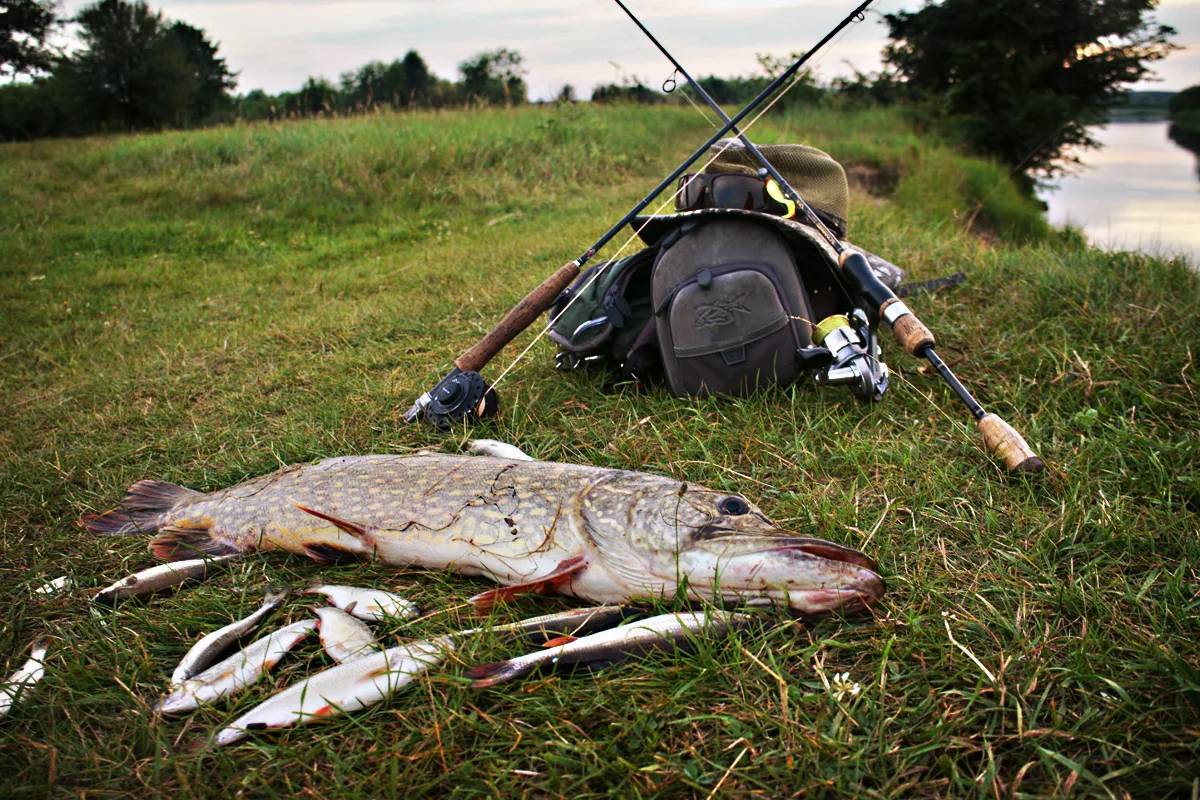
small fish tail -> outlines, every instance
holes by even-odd
[[[209,526],[187,527],[166,525],[158,529],[158,533],[150,541],[149,548],[156,558],[167,561],[195,558],[203,556],[219,556],[230,555],[241,552],[237,547],[215,538]]]
[[[507,660],[477,665],[467,670],[466,675],[473,679],[471,688],[485,688],[509,681],[523,674],[526,670],[512,660]]]
[[[168,482],[153,480],[141,480],[129,487],[125,497],[116,508],[97,514],[86,515],[79,520],[79,524],[91,533],[103,535],[121,535],[154,533],[159,530],[161,516],[184,500],[202,496],[199,492]]]

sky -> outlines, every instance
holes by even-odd
[[[272,93],[297,89],[310,74],[332,79],[371,60],[392,60],[415,48],[439,77],[456,78],[458,64],[476,53],[502,46],[523,54],[532,99],[553,98],[564,84],[571,84],[581,98],[589,96],[592,87],[632,74],[657,87],[672,69],[611,0],[309,0],[285,3],[247,0],[149,0],[167,16],[205,29],[238,77],[238,92],[260,88]],[[626,0],[628,5],[694,75],[746,75],[758,72],[756,54],[784,55],[811,47],[853,7],[848,0],[816,0],[800,3],[783,0]],[[879,15],[922,6],[912,0],[877,0],[864,23],[852,25],[813,60],[820,79],[878,69],[887,33]],[[1176,90],[1200,82],[1200,0],[1161,0],[1156,19],[1179,30],[1175,41],[1186,48],[1156,65],[1161,82],[1140,84],[1134,88]],[[69,15],[89,2],[66,0],[60,6]]]

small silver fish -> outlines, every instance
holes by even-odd
[[[71,589],[74,588],[74,580],[69,576],[64,575],[44,582],[34,590],[34,594],[45,596],[54,596]]]
[[[387,619],[407,619],[415,616],[420,612],[417,606],[399,595],[382,590],[343,585],[315,585],[304,591],[305,594],[323,594],[331,604],[352,615],[366,621],[377,621]]]
[[[282,604],[289,593],[285,590],[267,594],[262,605],[253,613],[206,635],[196,642],[176,667],[171,678],[171,685],[176,686],[213,664],[236,642],[248,633],[265,617]]]
[[[238,558],[239,553],[222,556],[183,560],[160,564],[137,572],[118,581],[98,592],[93,598],[96,602],[112,605],[121,600],[155,593],[191,580],[201,580],[209,576],[209,570],[219,566],[230,560]]]
[[[474,439],[467,442],[467,451],[472,454],[522,461],[535,461],[533,458],[512,444],[490,439]]]
[[[540,639],[553,641],[565,637],[578,637],[616,625],[630,610],[623,606],[609,605],[571,609],[566,611],[536,616],[516,622],[486,627],[478,627],[460,631],[453,635],[461,637],[486,632],[508,633],[513,632],[533,636]]]
[[[281,628],[257,640],[238,652],[178,685],[154,709],[162,714],[177,714],[191,711],[203,704],[211,703],[231,695],[255,683],[281,660],[283,656],[316,629],[317,620],[306,619]]]
[[[631,656],[661,649],[671,649],[681,645],[694,633],[702,630],[708,635],[720,636],[749,619],[748,615],[719,611],[664,614],[579,638],[567,643],[503,661],[476,666],[466,673],[473,679],[472,688],[485,688],[520,677],[542,666],[555,665],[580,665],[612,663]]]
[[[376,650],[376,640],[371,631],[363,622],[337,607],[328,606],[316,609],[316,613],[319,619],[319,632],[322,646],[329,656],[341,664]]]
[[[44,663],[49,644],[48,639],[37,639],[32,645],[30,656],[23,666],[11,675],[0,687],[0,718],[5,717],[18,699],[44,676]]]
[[[454,647],[451,636],[400,645],[332,667],[300,681],[278,693],[240,717],[215,736],[216,745],[226,745],[242,739],[250,731],[279,728],[329,718],[340,713],[356,711],[379,702],[413,681],[418,675],[441,662]]]

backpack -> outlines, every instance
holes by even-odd
[[[792,248],[772,226],[744,218],[717,217],[696,223],[672,244],[660,248],[652,270],[651,289],[655,325],[664,372],[672,393],[682,396],[698,396],[713,393],[745,396],[769,384],[790,385],[805,371],[798,352],[812,344],[813,311]]]
[[[596,264],[579,275],[569,288],[562,292],[547,312],[551,324],[549,336],[558,346],[556,365],[561,369],[571,369],[587,365],[601,365],[616,371],[621,377],[653,380],[661,371],[654,332],[649,275],[660,247],[653,245],[621,259]]]

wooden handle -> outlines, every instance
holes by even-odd
[[[935,342],[933,334],[915,315],[911,313],[897,319],[892,329],[895,336],[905,351],[914,356],[921,357],[925,348],[934,346]]]
[[[1038,472],[1044,469],[1044,463],[1032,450],[1020,434],[995,413],[988,413],[978,421],[978,428],[982,434],[985,446],[991,452],[1003,460],[1009,470],[1015,472]]]
[[[935,340],[931,331],[897,298],[893,297],[882,303],[880,307],[880,314],[885,319],[889,319],[887,312],[888,307],[894,304],[899,304],[893,311],[898,311],[902,314],[891,323],[893,333],[904,349],[913,356],[922,357],[924,348],[935,346]]]
[[[455,366],[462,371],[479,371],[506,345],[529,326],[540,314],[547,310],[556,298],[580,274],[580,265],[575,260],[561,267],[515,305],[495,327],[455,361]]]

